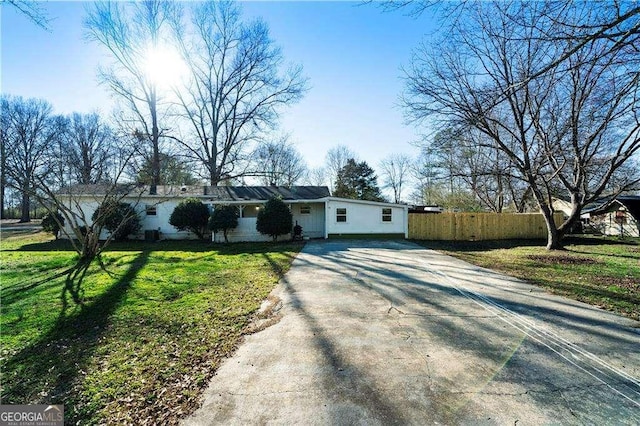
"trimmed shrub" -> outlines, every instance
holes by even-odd
[[[44,231],[50,233],[54,235],[57,240],[61,226],[64,226],[64,217],[58,212],[53,213],[49,212],[42,218],[42,227]]]
[[[198,238],[203,239],[206,231],[209,218],[209,208],[199,200],[194,198],[188,198],[178,204],[172,213],[169,219],[170,224],[180,231],[190,231],[197,235]]]
[[[141,228],[140,218],[133,207],[127,203],[111,201],[106,201],[98,207],[92,216],[92,219],[96,224],[105,228],[112,234],[114,240],[119,241],[124,241],[131,235],[137,233]]]
[[[258,213],[256,227],[257,231],[264,235],[270,235],[275,242],[278,236],[290,233],[293,225],[293,217],[291,211],[281,199],[272,197]]]
[[[237,206],[225,205],[223,206],[217,206],[212,213],[209,223],[209,228],[214,232],[222,231],[224,236],[225,242],[229,242],[227,236],[228,230],[236,228],[238,225],[238,210]]]

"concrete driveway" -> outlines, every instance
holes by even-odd
[[[640,324],[577,302],[550,295],[537,288],[406,242],[329,241],[308,243],[275,291],[282,301],[280,322],[247,338],[235,355],[222,365],[206,393],[203,406],[184,423],[190,425],[221,424],[363,424],[485,424],[516,425],[563,424],[640,424]]]

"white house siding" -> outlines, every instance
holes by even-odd
[[[353,235],[372,235],[407,237],[408,221],[407,206],[392,204],[369,202],[364,201],[329,198],[326,202],[326,237],[331,238],[332,236],[337,237]],[[346,222],[339,222],[337,216],[338,209],[346,209]],[[391,209],[391,222],[383,221],[383,209]]]
[[[251,218],[238,218],[238,225],[234,230],[229,230],[227,235],[230,242],[247,242],[270,241],[271,237],[257,233],[256,226],[257,218],[249,217]],[[224,242],[224,236],[222,232],[218,232],[213,237],[213,242]],[[279,237],[279,239],[284,239],[289,238],[289,235]]]
[[[136,239],[145,239],[145,231],[154,230],[159,231],[159,239],[197,239],[196,235],[190,232],[184,231],[179,231],[168,222],[171,214],[182,198],[170,199],[162,199],[158,197],[153,198],[149,198],[142,198],[136,201],[124,199],[123,202],[128,203],[134,206],[140,218],[141,228],[138,234],[129,238]],[[93,214],[100,204],[101,200],[99,201],[91,197],[87,197],[78,203],[86,223],[91,223]],[[146,214],[146,210],[147,206],[155,206],[156,210],[156,216]],[[108,231],[103,230],[100,237],[102,239],[106,239],[109,235]],[[73,235],[69,224],[64,224],[69,235]]]
[[[76,204],[72,201],[68,203],[73,207],[73,211],[79,216],[78,221],[80,226],[84,224],[91,223],[93,214],[100,204],[98,200],[92,198],[88,198],[85,200],[80,200],[77,204],[79,211],[75,208]],[[69,223],[65,221],[64,230],[61,234],[61,238],[67,238],[67,236],[74,236],[72,228]],[[108,235],[107,231],[103,231],[99,238],[106,239]]]
[[[367,235],[389,235],[407,238],[407,207],[401,205],[342,199],[330,197],[317,200],[304,201],[306,200],[286,201],[293,213],[293,223],[298,223],[303,229],[303,235],[307,238],[326,238],[332,236]],[[186,197],[165,198],[157,197],[144,197],[139,200],[123,200],[134,204],[141,220],[140,232],[131,238],[145,239],[145,231],[159,231],[159,239],[196,239],[195,235],[189,232],[176,230],[169,222],[170,215],[178,204]],[[242,206],[249,217],[240,217],[238,227],[228,232],[229,241],[269,241],[270,237],[259,234],[256,229],[256,208],[264,204],[259,202],[249,203],[241,203],[236,201],[229,204]],[[91,224],[91,217],[102,200],[95,197],[86,196],[79,204],[84,218]],[[337,222],[335,213],[338,208],[346,208],[347,216],[346,222]],[[391,209],[391,222],[382,221],[382,208]],[[156,215],[147,215],[146,206],[155,206]],[[213,236],[213,241],[224,241],[223,233],[219,232]],[[279,236],[279,240],[291,239],[291,234]],[[104,230],[100,238],[106,238],[109,233]],[[211,205],[211,200],[203,199],[203,203]],[[71,231],[67,223],[67,231]]]
[[[591,215],[589,224],[591,228],[596,230],[604,235],[611,236],[634,237],[640,237],[640,225],[631,214],[627,211],[624,212],[624,217],[621,224],[620,222],[620,218],[616,218],[616,210],[598,215]]]
[[[325,208],[324,203],[299,203],[297,204],[292,204],[291,209],[293,216],[293,224],[299,223],[303,230],[303,236],[306,238],[325,238]]]

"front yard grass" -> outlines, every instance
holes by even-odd
[[[456,242],[425,241],[417,242],[423,246],[440,251],[479,266],[499,271],[543,287],[553,293],[565,296],[607,309],[640,321],[640,239],[621,240],[598,237],[573,237],[568,239],[564,250],[549,251],[544,248],[545,242],[516,240],[502,241]]]
[[[96,263],[90,267],[82,283],[79,305],[62,297],[66,271],[77,257],[67,242],[54,240],[45,233],[3,233],[0,249],[1,308],[0,325],[2,388],[2,404],[50,403],[64,404],[66,424],[173,424],[197,407],[200,395],[222,360],[233,352],[242,336],[248,330],[252,317],[303,245],[290,243],[213,245],[207,242],[183,241],[150,243],[136,242],[111,244],[102,257],[105,270]]]

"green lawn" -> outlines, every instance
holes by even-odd
[[[1,302],[0,331],[3,404],[64,403],[67,423],[156,424],[172,424],[195,408],[200,394],[222,359],[230,355],[248,329],[253,315],[301,248],[301,244],[237,244],[218,246],[203,242],[113,243],[103,255],[104,271],[96,262],[89,269],[76,296],[83,302],[78,305],[64,292],[67,268],[74,263],[75,254],[67,242],[57,241],[42,233],[3,233],[0,252]]]
[[[418,243],[464,260],[476,265],[503,272],[541,286],[550,291],[604,308],[640,321],[640,240],[636,239],[619,240],[593,237],[568,238],[565,250],[549,251],[544,248],[545,242],[537,241],[444,242],[434,241],[422,241]]]

